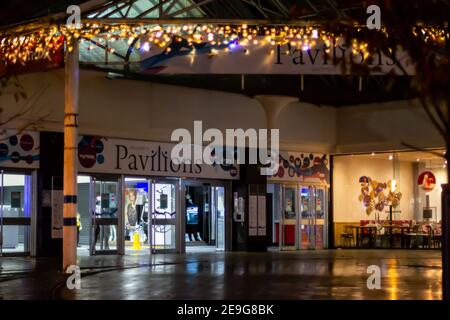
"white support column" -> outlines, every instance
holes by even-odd
[[[276,120],[285,107],[290,104],[298,101],[298,98],[282,96],[268,96],[260,95],[254,97],[261,105],[265,110],[267,125],[267,129],[276,129],[275,124]]]
[[[63,250],[63,272],[71,265],[76,265],[77,259],[77,228],[76,224],[77,208],[77,173],[78,175],[77,160],[78,126],[78,108],[79,86],[79,56],[78,41],[74,38],[73,51],[66,54],[65,77],[65,105],[64,128],[64,173],[63,180],[64,207]]]

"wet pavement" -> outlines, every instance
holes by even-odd
[[[251,253],[225,253],[207,252],[178,255],[173,254],[79,257],[79,264],[81,268],[81,290],[67,290],[64,274],[53,271],[57,261],[48,259],[14,258],[0,257],[0,299],[157,299],[161,300],[174,299],[366,299],[421,299],[430,300],[442,298],[441,287],[441,252],[436,250],[325,250],[319,251]],[[369,290],[367,286],[368,273],[367,268],[371,265],[379,266],[381,271],[381,289]]]

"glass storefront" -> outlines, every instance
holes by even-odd
[[[336,247],[393,248],[440,248],[441,230],[441,184],[447,183],[447,164],[444,157],[446,150],[431,150],[426,151],[396,152],[338,156],[334,156],[333,181],[334,242]]]
[[[225,250],[226,199],[225,186],[207,184],[196,181],[189,184],[189,180],[184,180],[182,189],[180,179],[172,178],[160,178],[154,179],[142,177],[130,177],[108,178],[100,176],[78,176],[78,191],[79,195],[77,224],[78,228],[78,255],[113,254],[136,254],[184,252],[186,246],[199,248],[206,246],[215,250]],[[186,204],[181,203],[182,197],[179,197],[183,189],[185,193]],[[178,213],[185,211],[184,216]]]

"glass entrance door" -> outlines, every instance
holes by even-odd
[[[90,211],[92,214],[90,246],[90,255],[103,254],[118,254],[118,246],[121,242],[118,230],[119,224],[119,218],[120,198],[118,193],[120,189],[118,180],[104,180],[93,178],[90,185]]]
[[[150,195],[151,185],[151,180],[144,178],[130,178],[126,177],[124,181],[124,196],[125,246],[125,253],[138,253],[140,252],[147,253],[150,247],[150,224],[149,220],[151,203]]]
[[[150,235],[151,241],[150,245],[152,252],[176,252],[180,249],[177,246],[177,225],[179,225],[177,222],[178,201],[177,196],[178,182],[167,180],[154,181],[151,189],[152,197],[150,231]]]
[[[293,186],[284,186],[281,188],[282,192],[282,213],[280,221],[280,232],[279,230],[280,238],[280,250],[295,249],[299,249],[299,227],[298,229],[299,221],[298,209],[297,196],[297,187]]]
[[[217,181],[208,181],[184,180],[182,183],[182,188],[185,199],[182,208],[185,217],[184,226],[185,239],[184,243],[186,250],[191,252],[218,251],[225,251],[226,247],[226,187]]]
[[[302,235],[301,240],[301,249],[320,249],[324,248],[326,230],[325,220],[326,222],[326,190],[324,187],[308,186],[302,186],[300,189],[301,224]]]
[[[214,217],[214,223],[216,242],[216,250],[221,251],[225,251],[225,188],[220,186],[214,186],[211,188],[212,192],[212,217]]]
[[[0,172],[0,255],[29,255],[31,244],[31,222],[32,200],[32,190],[31,175],[25,174],[9,174],[2,170]]]

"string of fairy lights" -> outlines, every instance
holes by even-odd
[[[102,42],[109,43],[120,40],[126,40],[129,45],[134,44],[137,49],[148,51],[151,46],[164,47],[166,54],[171,52],[170,44],[174,42],[184,42],[193,47],[197,44],[205,43],[211,45],[211,55],[217,54],[217,46],[228,52],[233,47],[238,45],[244,49],[239,52],[250,54],[249,46],[267,46],[269,54],[274,52],[276,46],[289,44],[291,47],[306,51],[314,47],[319,43],[329,49],[336,44],[339,38],[345,38],[345,32],[338,34],[326,30],[320,26],[278,26],[262,25],[258,26],[236,25],[200,25],[196,24],[180,25],[155,25],[111,24],[92,24],[88,23],[76,28],[65,25],[54,25],[44,26],[36,30],[21,32],[0,32],[0,60],[5,64],[25,63],[29,61],[43,59],[59,51],[63,45],[69,53],[73,50],[74,41],[80,41],[98,39]],[[416,37],[420,37],[426,42],[431,41],[442,44],[449,36],[447,30],[423,26],[414,26],[411,31]],[[359,39],[353,38],[350,43],[353,53],[360,53],[366,58],[369,54],[369,44]],[[353,26],[352,34],[363,29],[360,26]],[[389,36],[386,29],[381,29],[382,35]],[[110,47],[108,52],[114,52],[114,48]],[[93,48],[89,45],[87,51]]]

